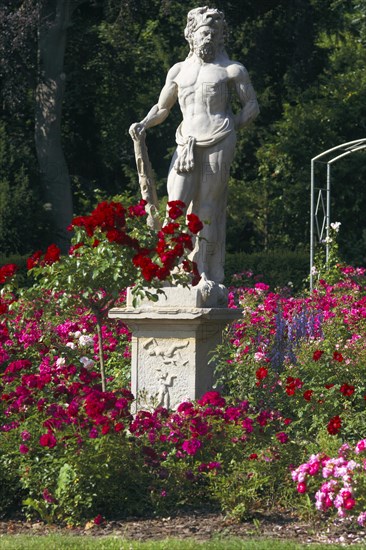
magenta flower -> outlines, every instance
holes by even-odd
[[[247,434],[252,433],[253,431],[253,421],[251,418],[247,417],[242,422],[242,426]]]
[[[189,402],[183,402],[181,403],[180,403],[177,409],[177,412],[185,414],[189,414],[193,412],[193,403]]]
[[[27,431],[26,430],[22,432],[21,431],[21,435],[20,433],[22,440],[22,441],[26,441],[30,439],[31,438],[31,434]]]
[[[42,495],[44,499],[47,503],[54,503],[55,501],[55,499],[48,490],[47,488],[43,490]]]
[[[281,432],[276,434],[276,437],[280,443],[284,444],[284,443],[288,442],[289,437],[288,436],[285,432]]]
[[[96,427],[93,427],[89,432],[89,438],[93,439],[98,438],[98,431]]]
[[[47,433],[41,435],[39,441],[40,445],[44,447],[54,448],[57,444],[57,441],[55,437],[52,432],[48,431]]]
[[[364,440],[361,440],[356,444],[355,451],[356,454],[359,454],[366,449],[366,439],[362,439]]]
[[[225,399],[221,396],[219,392],[215,391],[211,391],[207,392],[197,401],[199,405],[203,406],[207,405],[211,405],[219,407],[224,407],[226,403]]]
[[[185,440],[182,445],[182,449],[189,455],[195,455],[199,449],[202,445],[200,441],[197,439],[192,439],[188,440]]]

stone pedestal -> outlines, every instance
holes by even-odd
[[[109,316],[124,321],[132,332],[132,392],[136,398],[136,409],[150,408],[158,406],[174,409],[183,401],[197,399],[212,388],[214,383],[214,365],[211,359],[213,351],[222,340],[222,331],[227,324],[241,317],[241,311],[222,307],[202,307],[202,297],[199,289],[169,288],[165,296],[161,294],[157,303],[146,300],[139,303],[137,307],[132,307],[130,297],[125,308],[114,308],[109,312]]]

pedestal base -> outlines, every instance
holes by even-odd
[[[215,366],[211,359],[213,351],[222,340],[222,330],[229,323],[241,317],[241,311],[227,308],[189,307],[171,307],[150,302],[150,306],[119,308],[114,308],[109,313],[109,317],[119,319],[126,323],[132,332],[132,392],[136,399],[136,409],[151,408],[158,406],[174,409],[183,401],[197,399],[213,388]]]

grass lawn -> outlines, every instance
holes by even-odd
[[[177,550],[195,550],[200,548],[210,550],[294,550],[312,547],[316,550],[329,550],[329,544],[302,544],[290,541],[283,542],[272,539],[257,539],[245,540],[234,538],[223,538],[219,540],[200,542],[196,540],[185,540],[169,539],[157,542],[132,542],[118,537],[91,537],[69,536],[47,536],[7,535],[0,537],[0,549],[5,550],[21,550],[25,549],[36,550],[60,550],[64,549],[75,550]],[[344,548],[343,544],[330,544],[334,550]],[[366,545],[357,545],[357,549],[366,549]]]

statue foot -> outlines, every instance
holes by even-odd
[[[227,307],[228,299],[228,291],[224,285],[208,279],[207,275],[203,271],[200,281],[197,286],[201,293],[205,307]]]

